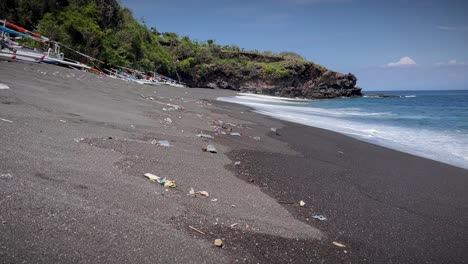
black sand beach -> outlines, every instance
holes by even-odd
[[[0,90],[0,197],[0,258],[2,263],[32,262],[37,263],[270,263],[468,263],[468,171],[434,161],[406,154],[363,142],[332,132],[271,119],[257,114],[242,106],[214,101],[217,97],[235,95],[233,91],[139,85],[58,67],[34,64],[0,62],[0,82],[11,88]],[[177,181],[178,189],[167,189],[144,178],[143,173],[151,173]],[[191,187],[198,191],[209,191],[209,197],[187,195]],[[166,148],[152,144],[152,140],[169,140],[171,147]],[[217,155],[200,150],[208,144],[216,145]],[[197,137],[201,130],[214,136],[214,140]],[[214,247],[213,240],[223,239],[223,248]],[[323,215],[328,219],[322,222],[311,217],[315,214]],[[230,131],[243,133],[241,137],[229,135]],[[278,136],[271,130],[278,127]]]

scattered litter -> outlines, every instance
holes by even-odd
[[[1,118],[0,119],[2,121],[8,122],[12,123],[13,121]]]
[[[196,194],[200,194],[200,195],[208,197],[209,195],[210,194],[206,191],[198,191],[194,193]]]
[[[229,125],[235,127],[238,125],[231,123],[226,123],[226,125]]]
[[[7,179],[12,178],[12,174],[8,173],[4,174],[0,174],[0,179]]]
[[[131,128],[135,128],[135,126],[134,125],[130,125]]]
[[[342,151],[338,151],[339,154],[344,154],[344,152]]]
[[[160,181],[165,183],[163,183],[164,185],[164,187],[175,188],[177,187],[175,181],[172,181],[164,179]]]
[[[314,215],[313,214],[312,218],[315,219],[322,221],[326,221],[328,219],[326,217],[322,215],[316,215],[318,214]]]
[[[167,111],[167,109],[165,108],[161,109],[164,111]]]
[[[193,188],[190,188],[189,195],[195,196],[198,195],[204,196],[208,197],[209,195],[210,194],[206,191],[197,191],[195,192]]]
[[[303,205],[307,204],[305,202],[301,200],[299,203],[300,206],[303,207],[305,206]]]
[[[213,153],[217,153],[217,152],[216,148],[212,145],[208,145],[208,146],[203,148],[203,151]]]
[[[253,137],[254,140],[260,141],[260,137],[258,136]]]
[[[231,224],[230,227],[233,228],[239,224],[237,223],[233,223],[235,224]]]
[[[80,142],[84,140],[84,138],[75,138],[74,141],[76,142]]]
[[[252,183],[256,180],[253,179],[249,179],[248,181]]]
[[[235,133],[230,133],[231,136],[241,136],[241,134],[237,132],[233,132]]]
[[[180,106],[171,104],[168,103],[167,105],[175,109],[175,110],[179,110],[182,108]]]
[[[0,90],[5,89],[10,89],[7,85],[0,83]]]
[[[175,181],[167,180],[166,178],[162,178],[153,174],[149,173],[145,173],[144,176],[149,179],[149,180],[153,182],[157,182],[165,187],[174,188],[176,188],[177,187]],[[166,191],[168,191],[167,188]]]
[[[269,129],[277,135],[279,135],[278,130],[277,132],[277,128],[271,128]]]
[[[157,182],[162,179],[161,178],[161,177],[155,175],[150,173],[145,173],[144,176],[148,178],[150,181]]]
[[[240,161],[236,161],[234,164],[234,166],[238,166],[242,163]]]
[[[173,122],[171,118],[165,118],[164,121],[168,124],[172,124],[172,122]]]
[[[114,138],[110,136],[109,135],[108,139],[111,140]]]
[[[213,202],[215,202],[219,199],[215,198],[210,200]]]
[[[333,242],[334,245],[340,247],[345,248],[346,246],[345,245],[338,242]]]
[[[215,239],[214,244],[214,245],[218,247],[222,247],[223,245],[223,241],[220,239]]]
[[[201,133],[196,136],[198,137],[211,139],[214,139],[214,137],[208,134],[204,134],[203,132],[199,132]]]
[[[159,146],[167,147],[169,148],[171,146],[169,141],[167,140],[160,140],[155,143]]]
[[[66,123],[66,120],[58,120],[61,122]]]
[[[202,231],[195,228],[191,226],[188,227],[195,231],[201,234],[205,235],[207,234]]]

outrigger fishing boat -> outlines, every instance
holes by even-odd
[[[7,60],[16,60],[32,62],[41,62],[82,69],[90,69],[91,67],[80,62],[71,60],[65,58],[63,53],[60,50],[60,43],[52,41],[45,37],[33,32],[27,30],[19,26],[5,20],[0,20],[0,24],[4,24],[0,27],[1,35],[0,40],[1,46],[0,55],[0,59]],[[20,43],[13,41],[22,37],[31,39],[43,43],[49,43],[49,46],[52,44],[53,48],[50,47],[47,51],[42,51],[34,48],[30,48],[19,44]]]

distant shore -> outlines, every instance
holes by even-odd
[[[468,170],[384,148],[329,131],[276,120],[254,113],[248,107],[217,101],[216,97],[236,95],[234,91],[139,85],[49,65],[0,62],[0,82],[10,88],[0,90],[0,118],[11,122],[0,121],[0,199],[1,207],[0,258],[8,262],[28,261],[46,263],[55,262],[136,263],[234,263],[463,263],[468,261],[466,246],[468,242]],[[177,189],[165,188],[144,178],[143,173],[150,173],[176,181]],[[209,192],[209,197],[189,194],[190,189]],[[201,151],[208,144],[217,148],[216,154]],[[213,246],[214,239],[223,239],[223,249]],[[171,147],[158,146],[157,140],[167,140]],[[324,222],[312,217],[324,216]]]

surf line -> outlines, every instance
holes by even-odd
[[[2,121],[8,122],[12,123],[13,121],[1,118],[0,119]]]

